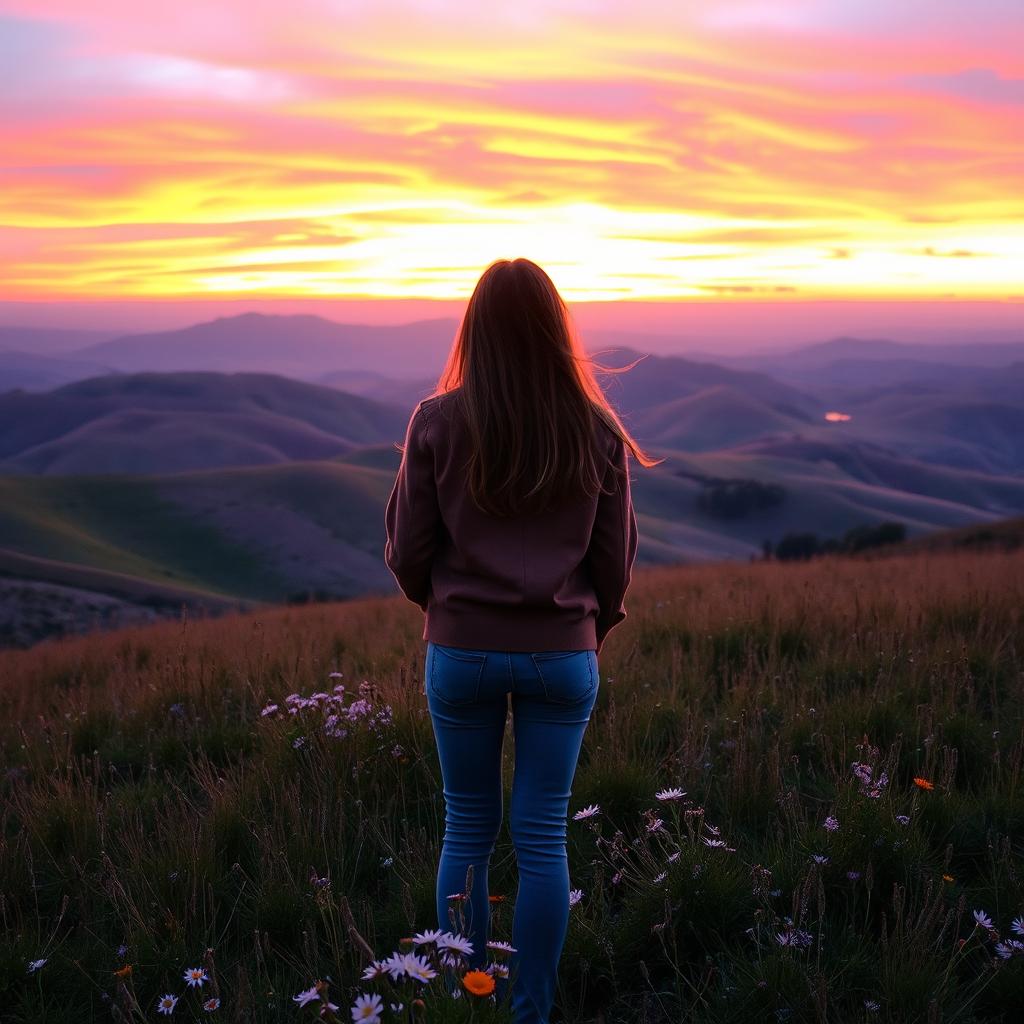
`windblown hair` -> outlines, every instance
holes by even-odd
[[[468,427],[473,452],[465,467],[469,495],[480,510],[501,517],[535,514],[570,494],[599,492],[608,465],[604,448],[597,435],[598,419],[605,423],[647,468],[662,463],[644,454],[596,383],[593,366],[603,373],[620,373],[631,369],[639,360],[619,369],[598,365],[585,353],[566,304],[546,272],[527,258],[497,260],[486,268],[475,287],[433,397],[459,389],[455,399]]]

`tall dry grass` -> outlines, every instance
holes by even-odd
[[[638,570],[627,598],[628,617],[601,650],[599,696],[574,783],[571,811],[597,803],[597,816],[569,823],[570,874],[582,897],[574,907],[561,970],[559,1003],[566,1021],[1011,1021],[1024,1001],[1024,963],[1010,922],[1023,913],[1024,551]],[[329,975],[335,998],[353,999],[366,958],[346,926],[344,910],[379,957],[415,930],[434,926],[434,879],[443,818],[440,776],[422,689],[422,614],[400,597],[150,626],[0,653],[0,740],[3,756],[0,906],[4,1016],[12,1021],[153,1018],[160,993],[180,990],[181,971],[213,949],[224,1018],[256,1021],[299,1017],[291,995]],[[382,714],[336,740],[300,716],[260,715],[266,704],[340,684]],[[516,862],[505,832],[491,864],[495,937],[510,938]],[[426,1020],[503,1019],[499,1007],[459,1000],[429,1005]],[[654,793],[671,785],[687,791],[684,801],[657,801]],[[515,747],[509,730],[505,747],[506,784],[510,786]],[[877,792],[853,771],[866,765]],[[991,915],[991,928],[976,923],[975,909]]]

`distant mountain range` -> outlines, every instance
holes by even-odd
[[[0,353],[0,364],[44,382],[47,373],[88,373],[52,388],[0,391],[0,579],[39,600],[106,593],[126,608],[171,607],[178,601],[212,607],[292,600],[310,593],[342,597],[395,591],[383,561],[383,508],[398,469],[400,443],[413,405],[433,390],[455,326],[434,320],[415,359],[415,327],[364,330],[312,318],[251,316],[228,318],[183,331],[101,341],[36,359]],[[965,365],[945,349],[932,359],[894,343],[837,339],[778,360],[778,374],[754,366],[644,353],[624,343],[597,354],[597,362],[631,370],[599,376],[605,391],[640,444],[665,463],[651,470],[632,465],[642,564],[750,557],[791,531],[836,536],[853,527],[896,518],[913,538],[941,529],[988,523],[1024,512],[1024,360],[1015,344],[1004,345],[1006,363]],[[781,489],[783,499],[727,516],[709,513],[701,496],[737,484]],[[211,368],[228,363],[235,345],[233,373]],[[292,376],[265,367],[302,368]]]

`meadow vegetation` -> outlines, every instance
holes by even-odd
[[[637,569],[627,599],[628,617],[601,649],[599,694],[573,786],[567,842],[574,901],[560,975],[559,1019],[575,1022],[1010,1022],[1024,1003],[1024,550],[899,553],[862,560],[830,555],[805,564],[768,562]],[[160,999],[171,998],[169,1018],[274,1021],[308,1018],[447,1021],[512,1019],[481,974],[465,983],[438,945],[410,940],[434,927],[434,884],[444,813],[440,773],[423,691],[422,613],[400,596],[158,624],[0,652],[0,814],[0,996],[4,1021],[157,1020]],[[506,827],[491,862],[492,940],[509,940],[516,885],[514,852]],[[433,967],[385,978],[373,961],[416,950]],[[506,807],[515,753],[511,729],[505,740]],[[446,965],[458,999],[443,986]]]

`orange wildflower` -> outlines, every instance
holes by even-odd
[[[483,971],[474,970],[466,973],[462,979],[462,983],[469,992],[475,995],[484,996],[491,994],[495,988],[495,982],[492,976]]]
[[[130,964],[126,964],[112,973],[117,977],[122,978],[129,977],[132,973],[132,967]]]
[[[926,790],[933,790],[934,788],[933,784],[925,778],[918,777],[914,777],[913,782],[920,788]]]
[[[947,882],[951,882],[955,879],[954,878],[953,876],[947,874],[943,874],[942,876],[943,880]]]

